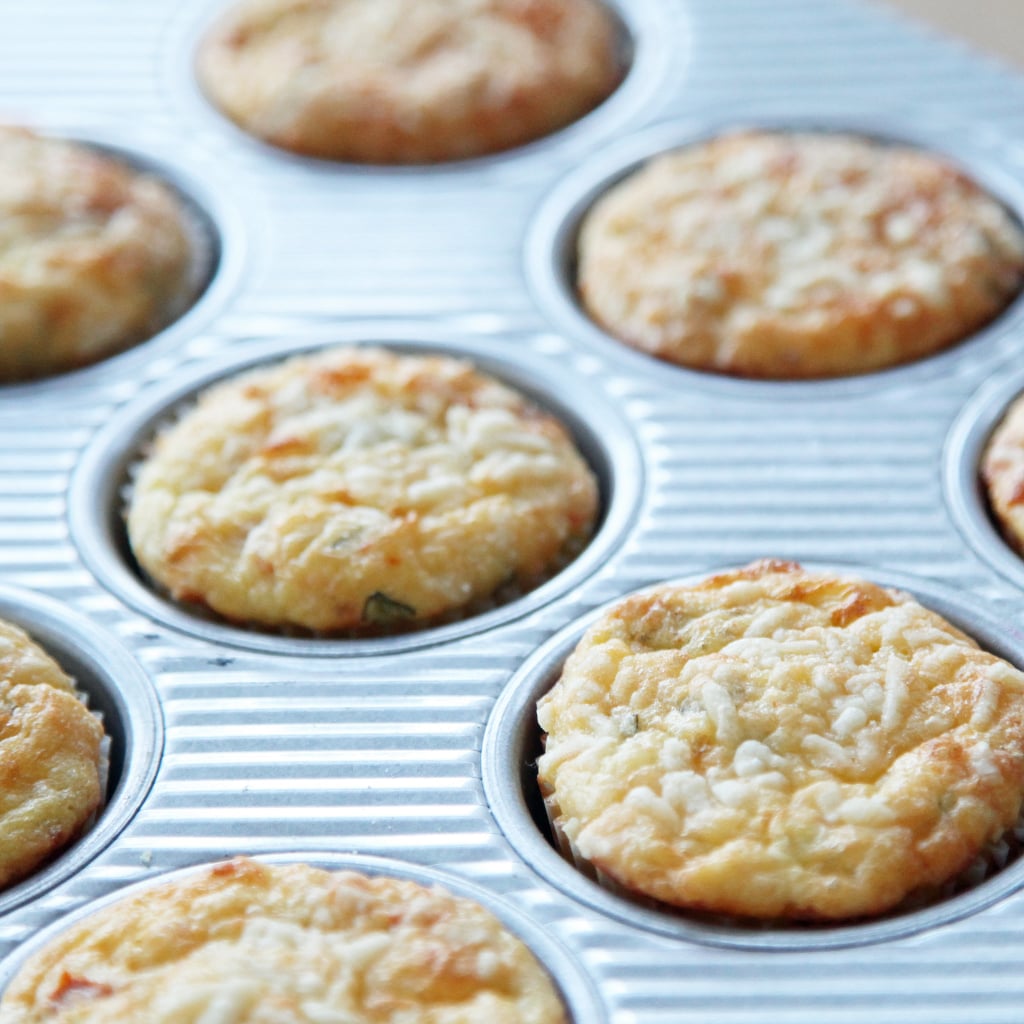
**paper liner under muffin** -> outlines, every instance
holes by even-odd
[[[615,879],[597,867],[579,852],[578,848],[559,823],[559,811],[557,803],[552,794],[544,797],[544,807],[552,839],[561,856],[570,863],[582,874],[598,884],[604,890],[612,894],[644,905],[656,909],[678,912],[683,908],[675,908],[622,885]]]
[[[540,788],[552,842],[562,857],[577,870],[610,894],[654,910],[675,915],[686,915],[747,928],[802,927],[885,918],[923,909],[976,888],[1019,859],[1024,851],[1024,801],[1019,811],[1016,822],[995,839],[988,842],[965,868],[940,885],[919,887],[911,891],[894,907],[882,914],[864,918],[837,919],[829,921],[792,920],[785,918],[763,919],[695,910],[667,903],[624,885],[587,859],[561,825],[559,808],[556,797]]]

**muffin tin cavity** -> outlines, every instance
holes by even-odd
[[[1020,588],[1024,588],[1024,559],[1007,540],[991,509],[985,486],[981,478],[982,459],[990,437],[1007,412],[1010,405],[1024,389],[1024,372],[1018,371],[988,382],[968,400],[947,436],[943,459],[943,480],[947,504],[954,520],[971,547],[993,568]]]
[[[101,131],[39,131],[43,137],[61,138],[110,158],[139,173],[152,176],[169,189],[182,208],[191,252],[191,265],[188,271],[191,297],[148,336],[131,338],[124,345],[82,367],[28,380],[0,384],[5,399],[18,397],[35,398],[59,389],[69,394],[115,371],[136,372],[159,353],[179,345],[191,337],[218,312],[236,284],[242,263],[241,223],[231,204],[224,200],[214,176],[204,169],[201,175],[180,165],[175,158]]]
[[[1002,145],[970,125],[953,126],[934,123],[928,116],[916,117],[905,125],[885,118],[848,118],[834,114],[764,114],[746,110],[711,121],[666,123],[649,128],[594,155],[551,190],[534,217],[525,242],[524,268],[533,296],[547,317],[568,336],[594,348],[625,372],[676,378],[679,386],[726,396],[767,399],[791,398],[826,399],[875,393],[884,388],[919,385],[968,358],[975,364],[993,357],[997,342],[1024,320],[1024,296],[1019,292],[999,315],[968,337],[931,355],[899,366],[849,376],[802,380],[757,380],[689,368],[652,356],[620,341],[596,323],[585,310],[577,290],[577,248],[582,223],[595,203],[606,193],[656,157],[738,131],[837,133],[932,153],[957,168],[1004,207],[1019,227],[1024,221],[1024,188],[1012,170],[1010,158]]]
[[[184,7],[172,39],[168,65],[170,93],[185,105],[188,117],[205,127],[229,133],[232,145],[245,147],[276,161],[324,169],[329,172],[343,171],[381,175],[418,175],[452,171],[460,173],[488,169],[493,165],[537,161],[540,170],[561,153],[581,154],[598,140],[612,138],[663,98],[668,77],[680,74],[689,62],[690,36],[686,6],[679,0],[597,0],[610,16],[616,37],[616,60],[621,78],[609,95],[575,120],[531,140],[489,154],[429,163],[393,163],[355,162],[305,155],[272,144],[241,127],[204,92],[197,73],[197,56],[214,22],[209,5],[195,2]],[[671,49],[663,45],[667,33],[674,37]]]
[[[84,617],[51,598],[7,585],[0,587],[0,618],[19,626],[60,665],[87,697],[89,709],[100,714],[110,742],[110,768],[103,808],[94,824],[75,842],[30,877],[0,893],[0,915],[29,902],[74,875],[123,831],[146,797],[158,769],[163,743],[163,725],[157,697],[148,675],[118,642]]]
[[[482,749],[483,780],[488,802],[507,839],[529,865],[568,896],[619,921],[659,935],[713,946],[767,950],[813,950],[867,945],[908,936],[971,915],[1000,900],[1024,885],[1024,827],[1020,823],[992,854],[979,859],[954,882],[943,887],[941,897],[929,902],[916,900],[885,916],[836,925],[762,923],[723,916],[692,913],[602,887],[560,854],[551,835],[537,783],[536,761],[543,749],[535,704],[558,680],[563,665],[588,626],[617,604],[617,600],[556,634],[523,664],[499,699],[488,722]],[[912,594],[919,602],[974,638],[980,646],[1017,666],[1024,666],[1024,636],[997,620],[979,604],[926,580],[870,569],[810,565],[808,569],[858,577]],[[705,578],[705,574],[676,582],[691,584]]]
[[[178,631],[234,647],[282,654],[325,657],[390,653],[423,647],[475,633],[526,615],[577,585],[608,560],[631,525],[643,487],[642,463],[630,427],[615,407],[589,381],[555,371],[542,360],[519,351],[514,359],[496,355],[469,341],[372,338],[360,332],[358,342],[402,353],[431,354],[460,358],[526,396],[565,425],[598,483],[598,517],[592,539],[574,559],[537,587],[501,603],[502,594],[445,621],[432,621],[414,632],[338,635],[265,631],[231,623],[201,609],[176,603],[154,587],[136,564],[129,549],[123,515],[134,471],[153,437],[190,407],[198,393],[214,382],[259,365],[267,365],[313,349],[309,342],[250,344],[244,356],[220,360],[141,395],[111,420],[84,452],[69,486],[69,517],[72,536],[88,566],[103,584],[137,611]],[[352,344],[354,337],[336,340],[337,345]]]
[[[453,894],[480,904],[526,945],[551,978],[564,1004],[570,1024],[607,1024],[607,1014],[593,983],[580,965],[564,946],[536,921],[522,913],[508,901],[449,872],[382,858],[312,851],[308,853],[282,853],[252,858],[262,863],[282,865],[298,862],[329,871],[355,871],[366,875],[386,877],[409,881],[428,887],[439,886]],[[26,960],[66,931],[101,909],[159,886],[187,878],[202,867],[196,866],[164,874],[127,887],[92,903],[83,905],[34,936],[5,961],[0,971],[0,992],[4,991]]]

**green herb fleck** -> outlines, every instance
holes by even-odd
[[[363,607],[362,617],[365,622],[381,625],[387,625],[414,617],[416,613],[414,608],[391,598],[387,595],[378,591],[370,595],[366,600]]]

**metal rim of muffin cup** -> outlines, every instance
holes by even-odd
[[[227,197],[229,190],[218,182],[216,173],[183,164],[177,151],[172,155],[162,144],[97,125],[54,123],[41,119],[24,125],[42,136],[69,142],[105,154],[137,171],[153,175],[172,190],[185,209],[202,265],[197,271],[201,285],[191,302],[173,319],[150,335],[85,365],[25,381],[0,382],[0,395],[4,401],[20,398],[31,399],[73,391],[108,378],[111,373],[133,374],[195,337],[224,308],[237,287],[243,272],[245,246],[242,214]]]
[[[963,407],[947,436],[942,458],[943,486],[947,504],[953,519],[969,546],[997,572],[1018,587],[1024,588],[1024,558],[1006,539],[992,512],[981,476],[983,454],[990,437],[1007,412],[1012,401],[1024,391],[1024,370],[1018,370],[983,384]]]
[[[625,74],[611,94],[582,117],[550,133],[509,149],[474,157],[429,163],[399,164],[360,163],[299,154],[266,142],[235,123],[205,95],[195,76],[195,54],[215,15],[208,3],[196,0],[180,7],[178,20],[170,34],[164,74],[169,94],[181,100],[189,119],[213,130],[253,154],[328,174],[347,173],[402,177],[412,175],[484,172],[522,163],[539,162],[543,169],[562,150],[571,159],[603,138],[613,137],[661,97],[666,77],[689,63],[691,38],[689,10],[682,0],[598,0],[616,21],[619,37],[619,59]],[[666,38],[674,40],[671,48],[664,45]]]
[[[105,803],[96,821],[75,841],[63,849],[50,862],[20,882],[0,892],[0,916],[37,898],[73,876],[105,849],[127,826],[146,798],[157,773],[163,748],[163,720],[157,695],[148,674],[113,636],[54,598],[9,585],[0,585],[0,617],[24,629],[74,680],[78,689],[87,696],[91,710],[102,713],[105,731],[110,738],[110,772]]]
[[[558,851],[545,820],[536,781],[536,758],[541,751],[535,704],[556,682],[566,660],[587,628],[628,595],[624,594],[556,633],[520,666],[496,702],[487,723],[482,746],[482,779],[487,802],[505,838],[528,865],[563,894],[620,922],[658,935],[714,947],[781,952],[826,950],[862,946],[905,938],[976,914],[1006,898],[1024,886],[1024,856],[974,886],[918,908],[892,911],[888,916],[846,923],[826,924],[751,922],[719,915],[698,914],[611,891],[585,875]],[[1024,669],[1024,633],[993,616],[980,602],[925,578],[857,565],[808,563],[803,563],[806,569],[855,576],[908,593],[976,640],[981,647]],[[692,585],[730,567],[717,567],[703,573],[651,585]]]
[[[660,122],[605,148],[556,184],[535,212],[527,232],[523,257],[528,288],[540,309],[556,328],[628,371],[665,382],[671,375],[680,386],[727,398],[767,400],[828,400],[873,396],[887,389],[921,386],[945,372],[955,372],[960,361],[969,360],[975,369],[982,360],[994,363],[1007,354],[998,348],[1024,321],[1024,287],[991,322],[937,352],[900,365],[854,375],[809,379],[756,379],[687,367],[631,347],[597,324],[583,308],[576,290],[576,243],[583,219],[598,199],[653,158],[739,130],[808,131],[849,134],[884,144],[903,145],[930,152],[959,168],[999,203],[1024,228],[1024,181],[1003,135],[976,122],[952,122],[940,112],[925,109],[872,114],[831,109],[798,111],[749,105],[709,113],[706,117]]]
[[[523,349],[506,355],[481,342],[453,337],[454,332],[407,331],[339,327],[328,342],[303,340],[246,343],[244,352],[209,360],[148,389],[116,413],[84,449],[69,481],[68,516],[71,538],[86,565],[104,587],[137,612],[176,631],[233,648],[303,658],[392,654],[426,648],[474,635],[527,616],[579,586],[614,555],[635,520],[646,484],[643,460],[633,430],[617,406],[601,390],[562,366],[556,374],[545,359]],[[601,512],[588,545],[546,581],[506,603],[444,623],[383,637],[317,637],[233,624],[213,613],[181,606],[152,585],[137,566],[129,550],[122,512],[132,466],[139,461],[146,443],[180,411],[189,407],[200,390],[232,375],[298,355],[345,344],[379,347],[399,353],[447,356],[466,360],[554,415],[566,426],[598,482]]]
[[[373,876],[384,876],[431,886],[440,886],[456,896],[473,900],[490,912],[526,946],[552,980],[573,1024],[608,1024],[607,1012],[592,979],[568,948],[546,928],[514,905],[508,897],[500,896],[452,872],[378,856],[310,850],[291,853],[256,854],[250,858],[256,862],[273,865],[304,864],[330,871],[350,870]],[[205,862],[159,874],[129,885],[81,906],[34,934],[0,965],[0,997],[4,993],[17,973],[28,959],[67,930],[102,909],[165,884],[186,879],[219,862]]]

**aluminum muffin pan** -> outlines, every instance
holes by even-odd
[[[760,110],[753,104],[721,112],[716,119],[664,123],[608,146],[561,181],[548,194],[531,225],[525,249],[525,273],[537,301],[549,318],[571,337],[600,349],[627,372],[677,375],[682,382],[703,390],[746,397],[826,398],[875,393],[887,388],[920,386],[957,358],[988,359],[996,339],[1024,328],[1024,294],[1019,294],[1001,314],[979,331],[937,354],[894,368],[853,376],[807,381],[761,381],[690,369],[632,348],[596,324],[581,306],[576,291],[576,248],[580,225],[595,201],[654,157],[737,130],[814,131],[843,133],[932,152],[958,166],[1024,225],[1024,181],[1014,166],[1010,144],[966,122],[960,125],[933,112],[917,112],[904,118],[888,113],[850,115],[835,109],[814,112],[804,109]]]
[[[1024,344],[1021,302],[976,337],[916,364],[860,377],[814,382],[752,382],[683,370],[612,342],[578,312],[568,284],[573,220],[606,184],[652,153],[739,124],[813,125],[917,143],[946,154],[1021,216],[1024,168],[1024,78],[886,14],[866,1],[614,0],[636,48],[629,76],[608,102],[568,130],[494,157],[426,168],[359,167],[295,157],[252,140],[207,105],[190,76],[195,43],[221,2],[160,0],[122,6],[52,0],[6,14],[0,40],[0,104],[6,121],[34,124],[152,161],[208,212],[220,238],[219,271],[197,307],[157,338],[84,371],[0,391],[0,577],[102,631],[97,672],[125,655],[154,687],[159,707],[126,713],[133,737],[156,715],[155,779],[137,788],[138,810],[96,851],[49,887],[0,907],[0,955],[17,958],[34,933],[148,878],[234,854],[390,858],[412,872],[438,870],[513,905],[531,928],[567,950],[599,1004],[573,1008],[579,1020],[626,1024],[809,1024],[826,1016],[836,1024],[1019,1024],[1024,996],[1024,896],[1019,862],[973,891],[910,915],[832,930],[741,932],[720,922],[673,921],[601,892],[556,855],[524,808],[515,743],[526,743],[525,721],[510,708],[549,681],[591,610],[649,584],[767,557],[858,567],[870,578],[903,584],[1018,661],[1024,597],[1008,547],[987,555],[960,513],[975,491],[975,442],[981,389],[1005,406]],[[229,628],[174,608],[146,587],[126,557],[119,515],[127,473],[147,435],[203,382],[277,353],[351,341],[463,353],[568,419],[603,483],[605,517],[595,541],[566,571],[513,606],[407,638],[356,642],[270,637]],[[73,634],[53,628],[54,651]]]
[[[485,791],[498,823],[526,862],[569,896],[598,911],[657,934],[704,943],[751,950],[811,950],[866,945],[904,937],[965,917],[1024,887],[1024,860],[1016,858],[992,876],[934,903],[863,922],[837,926],[764,924],[682,911],[610,892],[575,868],[558,851],[550,835],[537,782],[536,759],[544,748],[535,712],[538,700],[557,682],[565,661],[589,626],[619,602],[615,601],[557,633],[522,666],[496,703],[483,740],[482,766]],[[1024,631],[1011,629],[982,605],[928,580],[857,566],[810,566],[814,569],[859,577],[909,593],[975,639],[981,647],[1024,669]],[[667,582],[689,586],[705,578],[701,576]]]
[[[30,125],[42,135],[62,138],[106,154],[140,172],[153,175],[174,191],[189,218],[195,264],[192,271],[200,285],[191,304],[159,331],[82,368],[22,383],[0,384],[0,395],[4,401],[19,398],[38,400],[42,394],[53,395],[59,387],[73,392],[112,372],[131,373],[194,336],[220,312],[236,286],[242,270],[245,245],[240,213],[226,196],[227,189],[186,166],[159,147],[142,147],[131,137],[99,127],[70,124],[50,124],[44,121]]]
[[[336,639],[278,635],[227,623],[213,614],[190,609],[159,593],[143,576],[130,552],[122,516],[133,465],[141,460],[152,437],[193,402],[197,393],[216,381],[311,349],[308,340],[246,346],[244,353],[202,365],[149,392],[123,409],[98,435],[82,455],[69,487],[69,521],[72,535],[86,564],[107,587],[138,611],[166,625],[221,644],[283,654],[328,657],[392,653],[445,642],[527,615],[581,582],[619,546],[635,515],[643,484],[641,455],[628,426],[615,406],[560,370],[557,390],[551,386],[555,368],[534,356],[507,357],[470,340],[381,336],[373,339],[362,334],[348,340],[410,353],[441,354],[465,359],[524,394],[566,425],[598,480],[602,510],[593,539],[574,560],[542,585],[505,604],[440,625],[400,635],[368,639]]]
[[[607,1015],[590,979],[567,949],[508,901],[451,873],[407,864],[382,858],[339,855],[335,853],[310,851],[302,854],[280,854],[258,857],[259,861],[273,864],[304,863],[329,871],[351,870],[371,876],[385,876],[414,882],[427,886],[440,886],[458,896],[473,900],[487,909],[527,945],[552,978],[573,1024],[607,1024]],[[182,879],[194,873],[201,866],[197,865],[149,879],[82,907],[37,935],[0,966],[0,993],[6,988],[23,963],[32,955],[67,929],[103,908],[157,886]]]
[[[45,596],[11,586],[0,586],[0,617],[21,627],[62,666],[88,700],[89,708],[101,715],[110,741],[110,767],[104,807],[96,822],[76,841],[45,866],[21,882],[0,892],[0,916],[30,902],[74,875],[117,837],[143,803],[158,770],[163,743],[163,723],[155,691],[141,665],[114,639],[84,616]]]

